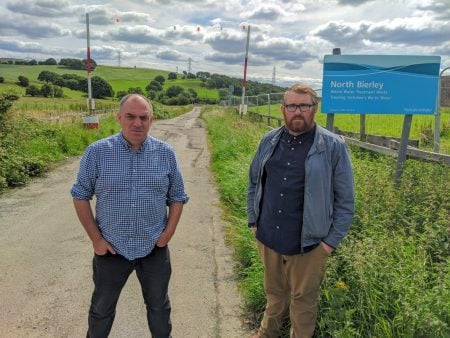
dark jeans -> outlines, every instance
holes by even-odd
[[[116,307],[122,289],[131,273],[135,270],[140,283],[147,310],[147,317],[149,328],[153,338],[166,338],[170,337],[172,327],[170,319],[171,306],[168,295],[168,285],[171,273],[170,254],[167,246],[162,248],[157,247],[147,256],[130,261],[119,255],[113,255],[109,253],[103,256],[95,255],[93,259],[93,278],[95,287],[92,298],[88,321],[89,326],[87,336],[89,338],[106,338],[109,334],[114,320]]]

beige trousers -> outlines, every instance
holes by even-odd
[[[291,338],[309,338],[313,336],[315,328],[320,290],[320,285],[325,272],[328,255],[324,248],[320,245],[308,253],[289,256],[279,254],[257,241],[258,250],[264,267],[264,285],[267,303],[259,331],[260,338],[278,338],[280,334],[280,328],[289,311],[291,323]]]

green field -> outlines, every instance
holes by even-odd
[[[215,89],[207,89],[200,86],[201,82],[199,79],[187,79],[167,80],[168,71],[150,69],[142,68],[132,68],[105,66],[100,65],[90,74],[93,76],[98,76],[110,83],[115,93],[119,91],[126,91],[131,87],[141,87],[144,92],[147,85],[158,75],[164,76],[166,80],[163,86],[164,90],[173,85],[179,85],[186,89],[191,88],[195,90],[200,98],[207,98],[214,99],[218,98],[218,91]],[[10,89],[12,89],[21,95],[25,95],[25,89],[16,85],[19,75],[27,77],[31,83],[40,87],[43,83],[37,80],[39,73],[45,70],[60,74],[76,74],[83,77],[87,77],[86,71],[82,70],[73,70],[59,66],[37,65],[32,66],[26,65],[16,65],[0,64],[0,76],[4,77],[6,83],[0,84],[0,92],[4,92]],[[63,88],[65,97],[76,99],[84,99],[87,94],[77,91],[73,91],[67,88]],[[50,100],[59,100],[53,98]]]
[[[367,114],[365,123],[366,129],[366,134],[390,136],[395,137],[401,137],[404,116],[399,114]],[[431,150],[433,145],[434,115],[413,115],[410,135],[410,139],[419,140],[420,148]],[[441,153],[450,154],[450,108],[441,108],[441,112],[440,129],[441,127],[440,150]],[[334,114],[334,126],[341,130],[359,132],[360,128],[360,114]],[[248,108],[249,111],[256,112],[263,115],[269,115],[274,117],[283,118],[280,108],[280,103],[267,106],[252,106]],[[327,115],[320,112],[320,105],[315,119],[321,126],[326,126]]]

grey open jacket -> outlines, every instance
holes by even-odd
[[[343,139],[316,124],[315,138],[305,162],[305,179],[303,225],[301,236],[301,246],[305,247],[323,241],[336,248],[347,233],[351,224],[354,212],[354,189],[351,163],[347,148]],[[247,200],[247,211],[249,225],[257,224],[260,211],[261,200],[263,191],[262,180],[265,164],[272,154],[281,136],[284,126],[272,130],[263,137],[250,166]]]

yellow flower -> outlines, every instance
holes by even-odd
[[[346,289],[347,287],[345,283],[346,282],[339,280],[341,281],[337,281],[336,283],[336,287],[340,289]]]

